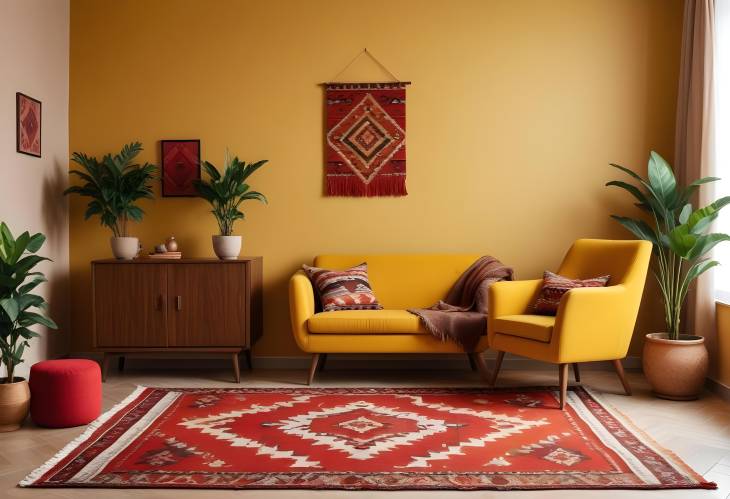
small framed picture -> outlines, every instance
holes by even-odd
[[[16,142],[17,152],[37,157],[41,157],[41,129],[42,105],[40,101],[18,92],[16,94]]]
[[[192,181],[200,179],[200,140],[161,140],[161,165],[162,197],[195,197],[197,194]]]

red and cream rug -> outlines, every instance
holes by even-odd
[[[140,387],[127,399],[93,423],[86,432],[21,482],[20,486],[45,487],[128,487],[151,488],[364,489],[394,490],[403,489],[637,489],[716,488],[673,455],[632,427],[626,419],[601,403],[588,391],[579,387],[570,389],[567,410],[557,410],[556,392],[550,388],[489,390],[377,388],[331,389],[181,389]]]

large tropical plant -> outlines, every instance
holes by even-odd
[[[257,200],[266,204],[267,198],[259,192],[251,190],[246,181],[248,177],[265,164],[268,160],[262,160],[255,163],[246,164],[237,157],[230,158],[228,151],[226,151],[225,160],[225,168],[222,174],[211,162],[204,161],[202,165],[210,181],[198,180],[194,181],[194,186],[200,197],[206,200],[213,207],[211,211],[216,219],[222,236],[228,236],[232,235],[234,223],[239,220],[244,218],[244,214],[239,208],[242,202],[248,200]]]
[[[49,318],[41,313],[47,304],[42,296],[31,293],[40,283],[47,281],[42,273],[33,270],[38,263],[50,259],[34,254],[42,247],[46,237],[40,233],[31,235],[26,231],[15,239],[7,225],[3,222],[0,226],[0,363],[5,365],[7,372],[6,383],[13,383],[16,366],[23,362],[23,354],[31,339],[39,335],[32,327],[38,325],[57,330],[56,324]]]
[[[691,199],[701,185],[717,181],[718,177],[704,177],[684,187],[678,185],[671,167],[658,153],[651,151],[648,165],[648,179],[644,178],[628,168],[615,164],[610,164],[636,180],[636,185],[617,180],[609,182],[605,185],[619,187],[627,191],[638,201],[636,205],[649,215],[649,223],[642,218],[632,218],[610,215],[638,238],[652,242],[656,265],[654,273],[662,293],[666,326],[669,339],[680,340],[680,315],[690,284],[702,274],[720,263],[707,257],[711,249],[719,243],[730,239],[726,233],[709,233],[712,222],[718,217],[720,210],[730,202],[730,197],[723,197],[702,208],[692,208]]]
[[[85,213],[85,220],[98,214],[102,225],[110,229],[115,237],[126,237],[128,233],[128,224],[130,220],[140,222],[144,214],[143,210],[135,204],[137,200],[153,197],[151,182],[155,177],[158,168],[149,163],[139,164],[133,161],[143,149],[141,143],[135,142],[124,146],[118,155],[106,154],[101,160],[75,151],[70,159],[83,167],[83,171],[72,169],[69,173],[82,179],[84,184],[71,186],[63,194],[76,194],[91,198]]]

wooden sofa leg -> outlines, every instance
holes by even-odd
[[[632,395],[632,391],[627,379],[626,380],[625,372],[623,368],[622,363],[620,359],[616,359],[612,361],[615,369],[622,384],[626,395]]]
[[[307,385],[311,385],[315,376],[317,369],[321,356],[321,354],[317,353],[313,355],[308,376]]]
[[[478,369],[478,367],[472,353],[468,353],[470,354],[467,354],[467,359],[468,357],[470,367],[472,371],[477,371]]]
[[[489,382],[489,372],[488,368],[484,359],[480,353],[470,353],[469,356],[471,360],[476,366],[479,372],[481,377],[487,382]]]
[[[321,353],[320,358],[318,365],[318,372],[320,372],[324,371],[325,365],[328,357],[327,354],[322,354]]]
[[[576,382],[579,383],[580,383],[580,373],[578,363],[574,363],[572,364],[573,368],[574,376]]]
[[[565,363],[559,365],[560,396],[560,409],[564,411],[565,404],[565,400],[567,396],[568,376],[569,376],[568,372],[569,364]]]
[[[504,358],[505,352],[503,351],[498,351],[493,372],[490,380],[489,381],[489,385],[493,387],[496,383],[497,378]]]

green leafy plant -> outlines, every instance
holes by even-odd
[[[69,173],[82,179],[84,184],[71,186],[63,194],[76,194],[92,198],[85,213],[86,220],[97,214],[100,218],[101,224],[112,230],[114,237],[127,237],[129,220],[140,222],[145,212],[134,203],[140,199],[153,199],[151,182],[156,176],[157,168],[150,163],[138,164],[133,161],[143,149],[141,143],[135,142],[124,146],[118,155],[107,154],[100,161],[83,153],[74,152],[71,159],[83,167],[84,171],[72,169]]]
[[[723,207],[730,203],[730,197],[723,197],[703,208],[693,209],[690,200],[701,185],[717,181],[718,177],[705,177],[695,181],[685,187],[679,186],[669,163],[657,153],[652,150],[648,165],[648,179],[643,178],[632,170],[616,164],[610,164],[636,180],[636,185],[617,180],[608,182],[606,186],[615,186],[626,190],[638,201],[636,205],[649,215],[649,223],[643,219],[610,215],[637,237],[652,242],[656,263],[654,273],[662,293],[666,326],[669,338],[675,340],[680,339],[680,315],[690,284],[702,274],[720,263],[705,257],[715,245],[730,239],[730,235],[719,233],[708,233],[711,225]]]
[[[32,269],[39,263],[50,259],[35,254],[42,246],[46,237],[40,233],[31,235],[26,231],[15,239],[4,221],[0,226],[0,360],[7,370],[6,383],[13,383],[16,366],[23,362],[23,355],[30,339],[40,335],[30,328],[38,324],[53,329],[57,329],[56,325],[50,318],[37,311],[45,309],[46,303],[42,297],[31,292],[46,279],[42,273]]]
[[[255,163],[247,164],[236,157],[231,158],[226,151],[225,162],[225,169],[222,174],[214,165],[207,161],[203,162],[202,166],[209,177],[210,181],[198,180],[194,181],[194,186],[200,197],[206,200],[212,207],[212,212],[219,226],[221,236],[231,236],[236,221],[244,218],[244,213],[240,211],[239,207],[244,200],[257,200],[267,204],[267,198],[259,192],[250,190],[250,186],[246,182],[249,176],[265,164],[267,160],[259,161]]]

